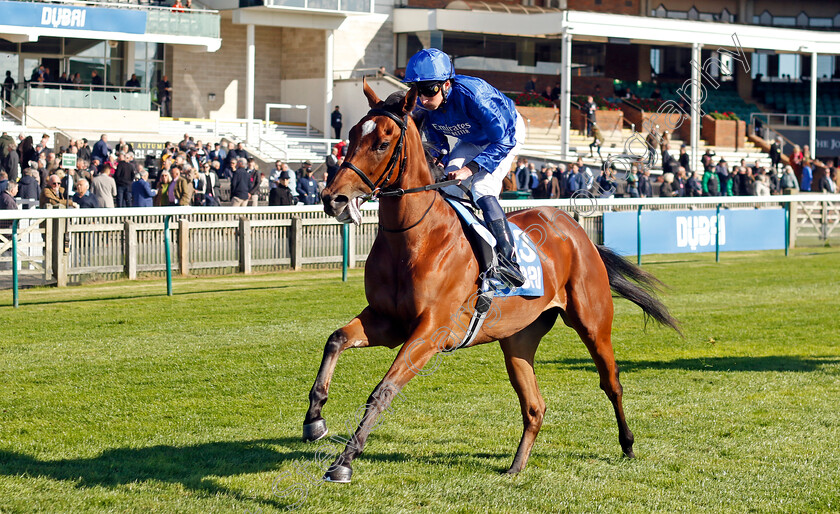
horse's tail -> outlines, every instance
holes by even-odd
[[[672,328],[682,336],[678,320],[671,315],[667,307],[659,300],[657,296],[664,284],[654,276],[602,245],[595,245],[606,267],[610,286],[617,295],[634,303],[642,309],[647,319],[649,317],[661,324]]]

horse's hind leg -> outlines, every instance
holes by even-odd
[[[552,310],[543,313],[536,321],[521,331],[508,338],[501,340],[500,344],[505,356],[505,362],[510,381],[518,396],[522,413],[524,428],[520,443],[513,462],[507,473],[517,473],[525,468],[534,443],[543,421],[546,407],[538,386],[533,366],[535,353],[542,337],[550,330],[556,321],[557,311]]]
[[[329,386],[340,354],[346,349],[373,346],[384,346],[395,347],[402,342],[394,331],[391,323],[384,317],[375,315],[368,307],[349,323],[331,334],[326,343],[322,360],[317,376],[309,395],[310,405],[305,416],[303,428],[303,440],[308,441],[315,441],[327,435],[327,425],[321,415],[322,409],[328,398]]]
[[[561,313],[565,323],[576,330],[592,356],[600,377],[600,387],[605,392],[612,404],[615,412],[619,431],[619,441],[626,457],[635,457],[633,450],[634,437],[626,422],[622,401],[623,389],[619,380],[619,370],[615,360],[611,339],[611,332],[613,317],[613,306],[610,296],[602,305],[583,307],[576,294],[570,294],[570,300],[566,310]],[[590,295],[582,295],[591,300],[593,291],[589,290]],[[609,288],[607,284],[605,294],[610,295]]]

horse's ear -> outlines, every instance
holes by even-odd
[[[418,94],[416,86],[412,86],[407,92],[404,97],[403,101],[401,105],[402,112],[405,114],[409,114],[414,111]]]
[[[368,84],[365,77],[363,80],[363,87],[364,93],[368,100],[370,108],[376,108],[381,101],[380,99],[370,86]]]

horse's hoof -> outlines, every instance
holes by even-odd
[[[624,456],[625,457],[629,459],[635,459],[636,457],[634,452],[631,447],[631,449],[627,449],[623,450]]]
[[[333,465],[327,471],[324,476],[324,480],[328,482],[339,483],[351,483],[352,470],[349,466]]]
[[[303,425],[303,440],[306,442],[315,442],[327,435],[328,431],[325,420],[322,418],[311,423]]]

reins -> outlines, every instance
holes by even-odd
[[[399,184],[404,173],[407,159],[405,153],[405,136],[407,125],[406,116],[400,117],[393,113],[383,109],[373,108],[366,115],[381,115],[389,117],[400,129],[400,135],[385,169],[375,182],[371,181],[361,169],[348,161],[344,161],[339,168],[346,167],[354,171],[372,191],[363,197],[366,201],[382,197],[401,197],[407,194],[436,190],[447,186],[460,184],[461,180],[450,180],[413,188],[405,189],[394,186]],[[387,229],[380,223],[380,227],[383,231],[394,233],[404,232],[420,224],[433,207],[438,195],[434,195],[433,200],[418,221],[407,227],[396,229]],[[393,182],[389,183],[394,171],[397,167],[397,160],[399,160],[399,171]]]

